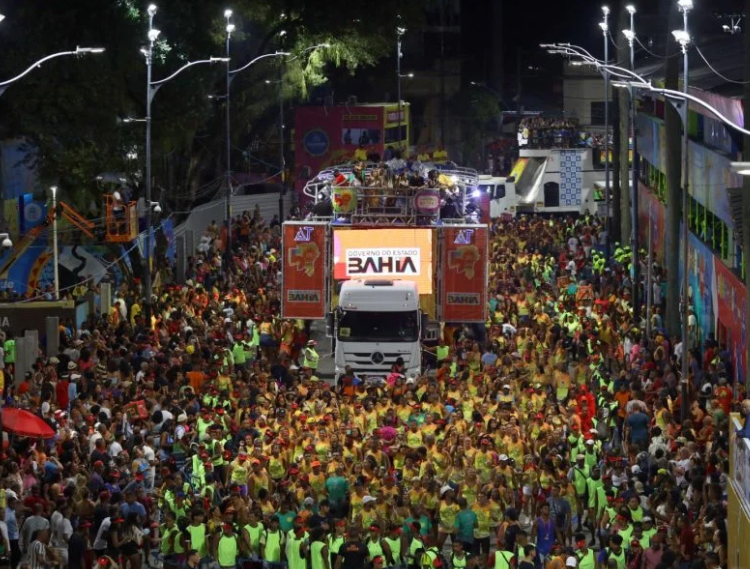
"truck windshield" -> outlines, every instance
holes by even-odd
[[[343,314],[338,325],[338,340],[349,342],[386,341],[393,342],[414,342],[419,339],[418,328],[418,315],[417,311],[399,312],[366,312],[348,311]]]

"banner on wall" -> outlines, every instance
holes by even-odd
[[[712,251],[690,232],[688,251],[688,277],[690,306],[693,310],[697,321],[697,333],[691,340],[691,346],[696,342],[702,342],[711,334],[715,332],[716,299],[715,272],[714,268],[715,260]],[[684,259],[680,258],[680,283],[685,269]]]
[[[443,282],[438,305],[439,319],[444,322],[482,322],[486,321],[487,287],[488,232],[486,226],[464,226],[460,227],[445,227],[441,229],[443,236],[441,253]]]
[[[282,316],[286,318],[323,319],[326,313],[325,274],[327,248],[327,231],[326,224],[318,223],[285,223],[283,232],[282,297]]]
[[[651,237],[653,244],[653,250],[655,261],[664,267],[665,261],[667,243],[666,220],[666,208],[652,192],[645,186],[639,182],[639,237],[644,249],[648,248],[649,228],[649,222],[651,225]]]
[[[719,260],[715,258],[714,263],[716,285],[718,330],[717,337],[720,343],[725,343],[730,354],[734,367],[733,371],[734,379],[743,384],[747,373],[747,355],[746,351],[747,335],[747,328],[746,324],[748,311],[746,288],[737,276]]]

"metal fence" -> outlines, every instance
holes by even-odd
[[[193,241],[196,246],[200,239],[213,220],[220,225],[225,221],[225,200],[216,200],[199,206],[192,210],[188,218],[173,230],[175,237],[184,237],[186,233],[191,231],[194,237]],[[253,211],[257,205],[264,220],[269,221],[278,213],[279,193],[275,192],[246,196],[233,196],[231,203],[231,210],[233,218],[246,211]],[[284,198],[284,212],[288,212],[291,206],[291,192],[287,192]],[[194,254],[194,249],[186,246],[186,255]]]

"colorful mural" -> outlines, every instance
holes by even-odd
[[[746,289],[741,280],[719,260],[715,260],[714,264],[716,279],[717,311],[717,339],[721,342],[725,342],[734,362],[734,381],[744,383],[747,373],[747,358],[746,345],[748,340],[747,335],[747,324],[748,310]]]
[[[716,290],[714,264],[715,260],[712,251],[690,232],[688,247],[688,280],[690,305],[696,316],[698,328],[697,335],[691,341],[703,342],[710,334],[715,334],[716,306]],[[680,281],[681,283],[684,269],[684,260],[681,254],[680,263]]]
[[[647,250],[648,246],[648,224],[651,223],[651,237],[653,244],[654,259],[661,265],[664,266],[667,247],[668,236],[666,230],[666,208],[650,190],[640,182],[639,184],[639,238],[643,248]]]

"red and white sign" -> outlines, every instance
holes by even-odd
[[[298,224],[288,223],[284,225],[283,240],[282,316],[286,318],[321,319],[325,317],[326,306],[325,287],[325,271],[327,244],[327,233],[325,224]]]
[[[487,300],[488,235],[487,226],[463,226],[441,228],[443,235],[441,253],[442,258],[443,284],[438,306],[440,320],[444,322],[484,322],[486,318]]]

